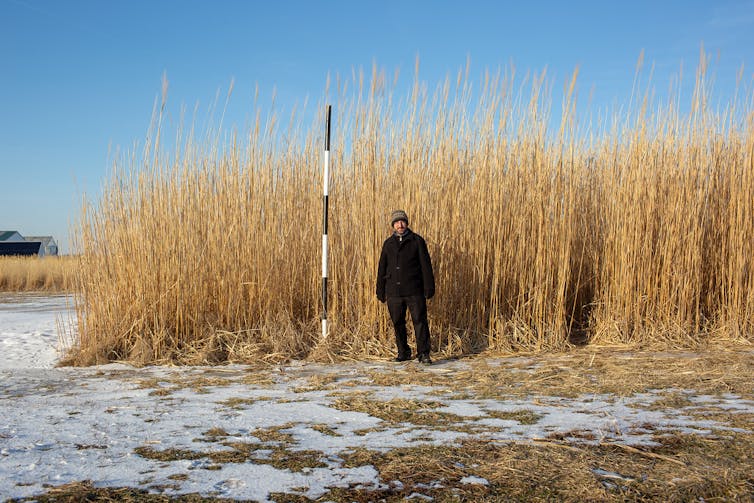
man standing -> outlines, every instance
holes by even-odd
[[[435,292],[435,283],[430,256],[424,239],[408,227],[409,222],[407,214],[402,210],[392,211],[390,219],[393,234],[384,242],[379,261],[376,288],[376,294],[379,301],[386,303],[394,327],[398,354],[395,361],[404,361],[412,359],[411,350],[407,343],[406,310],[410,311],[416,340],[417,358],[422,363],[431,364],[430,354],[430,333],[428,324],[426,300],[432,298]]]

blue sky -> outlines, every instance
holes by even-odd
[[[164,73],[170,83],[168,101],[175,117],[180,107],[208,109],[219,90],[224,95],[232,79],[235,84],[226,125],[242,126],[252,113],[254,90],[259,85],[261,104],[276,90],[278,106],[285,110],[309,97],[310,106],[323,98],[327,75],[349,75],[354,67],[369,70],[374,62],[390,74],[399,69],[403,80],[412,81],[416,56],[420,59],[420,77],[432,88],[449,74],[453,76],[470,58],[472,84],[486,69],[497,70],[513,62],[519,74],[546,69],[556,91],[577,65],[580,70],[578,89],[581,97],[592,93],[596,105],[627,103],[637,59],[644,49],[646,63],[656,65],[653,82],[661,93],[683,62],[685,81],[692,81],[701,43],[712,59],[716,91],[725,102],[731,97],[737,72],[744,63],[744,83],[751,86],[754,64],[754,1],[600,1],[540,2],[392,0],[384,1],[332,1],[150,0],[118,1],[0,0],[0,230],[16,230],[27,235],[53,234],[66,250],[70,225],[77,218],[82,194],[95,199],[110,170],[111,152],[143,144]]]

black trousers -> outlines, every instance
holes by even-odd
[[[394,328],[398,355],[402,357],[408,356],[412,353],[407,342],[406,312],[407,308],[410,312],[415,334],[417,351],[417,355],[429,355],[430,351],[430,334],[427,316],[427,308],[425,296],[420,296],[398,297],[388,297],[386,302],[391,319]]]

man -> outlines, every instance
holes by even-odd
[[[430,333],[428,324],[426,300],[432,298],[435,292],[435,283],[430,256],[424,239],[408,227],[409,221],[407,214],[402,210],[392,211],[390,219],[393,234],[384,242],[379,261],[376,288],[377,299],[386,304],[394,327],[398,354],[395,361],[404,361],[412,359],[411,350],[407,343],[406,310],[410,311],[416,340],[417,358],[422,363],[431,364],[430,354]]]

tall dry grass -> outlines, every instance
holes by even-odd
[[[26,292],[30,291],[53,292],[71,291],[74,284],[76,257],[29,257],[1,256],[0,261],[0,291],[9,292]]]
[[[295,115],[285,129],[274,114],[263,121],[259,113],[248,131],[196,140],[194,133],[179,131],[173,149],[163,148],[162,113],[158,109],[145,151],[116,164],[112,179],[97,203],[83,208],[81,231],[82,268],[77,280],[80,344],[75,358],[81,365],[110,360],[187,363],[291,357],[387,355],[395,349],[386,311],[375,299],[374,286],[379,248],[389,233],[386,217],[395,207],[407,210],[414,230],[426,237],[436,270],[438,295],[429,303],[434,350],[451,353],[480,350],[561,350],[578,338],[598,343],[653,344],[681,347],[715,339],[752,342],[754,323],[754,269],[750,252],[754,236],[754,135],[751,98],[714,111],[710,105],[703,57],[693,98],[655,106],[637,89],[635,106],[592,127],[576,116],[576,74],[566,83],[560,128],[550,128],[552,105],[545,74],[517,81],[514,71],[485,76],[475,89],[465,70],[430,92],[420,80],[402,97],[379,70],[336,83],[330,202],[330,337],[319,340],[322,117],[307,129]]]

